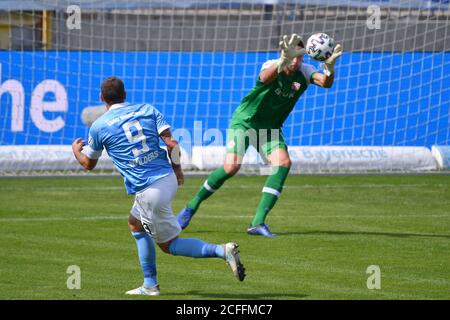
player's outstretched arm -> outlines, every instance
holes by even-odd
[[[180,147],[177,141],[173,139],[170,129],[165,129],[160,135],[161,139],[163,140],[167,147],[168,154],[172,164],[172,167],[177,178],[178,185],[182,185],[184,182],[184,175],[182,171],[181,164],[181,156]]]
[[[329,75],[334,73],[334,67],[337,60],[343,53],[343,49],[341,45],[339,44],[338,44],[334,47],[332,55],[328,58],[322,66],[326,75]]]
[[[259,76],[259,80],[266,85],[272,82],[277,78],[278,74],[278,66],[277,62],[273,62],[269,67],[265,68],[261,71]]]
[[[334,81],[334,73],[328,75],[317,72],[313,74],[312,79],[312,83],[313,83],[318,86],[325,88],[331,88]]]
[[[324,64],[321,65],[324,70],[324,74],[318,73],[313,74],[313,78],[312,79],[314,84],[326,88],[331,88],[334,81],[334,68],[336,61],[343,53],[342,46],[339,44],[337,44],[334,49],[332,55],[326,60]]]
[[[86,170],[90,170],[94,169],[98,161],[98,159],[91,159],[85,155],[81,152],[83,148],[86,144],[86,142],[80,138],[77,138],[72,144],[72,149],[75,157],[78,161]]]

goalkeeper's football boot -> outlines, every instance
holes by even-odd
[[[185,207],[177,216],[177,220],[181,228],[184,229],[189,225],[190,221],[195,213],[193,209]]]
[[[127,295],[144,295],[155,296],[160,295],[160,291],[159,286],[158,284],[157,286],[149,288],[147,288],[143,286],[137,288],[126,292]]]
[[[239,281],[243,281],[246,275],[245,274],[245,269],[243,265],[240,261],[239,251],[238,248],[238,244],[229,242],[231,243],[224,244],[225,258],[225,259],[227,263],[231,268],[233,272],[233,273]]]
[[[256,226],[251,226],[247,229],[247,233],[250,235],[259,235],[272,238],[278,236],[270,231],[268,225],[264,224],[261,224]]]

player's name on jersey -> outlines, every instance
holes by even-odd
[[[135,158],[134,160],[128,162],[130,166],[131,167],[135,167],[146,164],[146,163],[150,162],[155,159],[158,158],[159,153],[157,150],[147,154],[143,157],[139,158]]]
[[[122,115],[118,117],[113,118],[110,120],[106,122],[108,126],[111,126],[120,121],[122,121],[130,118],[136,116],[136,117],[144,114],[144,111],[140,110],[140,111],[133,112]]]

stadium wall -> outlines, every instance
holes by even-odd
[[[106,14],[97,12],[82,14],[83,30],[67,30],[65,16],[58,12],[52,30],[54,35],[52,46],[55,50],[82,50],[117,51],[160,51],[194,52],[200,49],[205,52],[231,52],[235,51],[254,52],[272,51],[277,49],[281,35],[296,32],[305,38],[315,32],[323,32],[333,35],[334,39],[344,42],[345,51],[397,52],[424,51],[444,52],[450,50],[450,41],[446,41],[448,34],[448,11],[439,11],[440,15],[433,16],[434,11],[423,12],[399,11],[392,9],[382,13],[382,30],[371,30],[366,27],[367,8],[361,8],[358,12],[353,8],[318,8],[312,7],[295,10],[280,8],[269,13],[255,10],[241,10],[220,12],[216,13],[207,11],[203,14],[196,10],[189,14],[184,10],[178,13],[175,9],[168,14]],[[17,37],[13,39],[12,49],[21,50],[30,45],[23,42],[23,37]]]

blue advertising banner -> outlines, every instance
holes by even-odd
[[[200,121],[202,131],[217,128],[224,134],[234,110],[253,86],[262,63],[268,59],[277,58],[277,53],[254,53],[106,52],[70,52],[56,51],[26,52],[4,51],[0,53],[0,145],[22,145],[69,144],[77,137],[87,137],[88,128],[82,122],[80,116],[84,108],[101,105],[99,90],[102,79],[114,75],[124,79],[128,102],[150,103],[163,112],[174,129],[183,129],[193,132]],[[331,89],[324,89],[311,85],[298,102],[282,129],[289,145],[311,146],[315,145],[430,146],[434,144],[447,145],[450,139],[450,53],[359,53],[344,53],[337,65],[335,83]],[[318,64],[305,57],[305,63]]]

